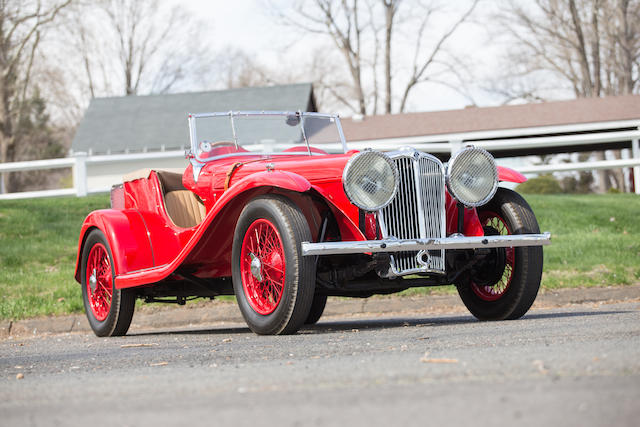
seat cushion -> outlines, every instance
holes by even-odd
[[[192,227],[202,222],[206,214],[206,210],[204,206],[191,191],[185,190],[168,191],[165,195],[165,205],[170,218],[176,226],[187,228]]]

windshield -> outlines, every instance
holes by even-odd
[[[344,153],[346,149],[338,116],[314,113],[270,112],[230,112],[221,113],[191,114],[189,118],[192,153],[198,161],[206,161],[223,156],[236,155],[249,155],[257,153],[268,154],[277,154],[281,153],[309,155],[319,155],[331,153]]]

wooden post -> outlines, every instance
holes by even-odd
[[[640,167],[638,166],[633,167],[634,182],[635,194],[640,195]],[[632,158],[640,160],[640,145],[639,140],[640,139],[636,138],[632,140]]]

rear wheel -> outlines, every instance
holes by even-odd
[[[476,318],[483,320],[515,319],[524,315],[534,302],[540,285],[543,262],[543,254],[541,245],[532,247],[502,248],[493,249],[489,257],[480,263],[468,284],[458,286],[458,291],[465,305]],[[525,200],[516,192],[500,187],[491,201],[477,210],[486,235],[502,235],[539,233],[539,227],[533,212]]]
[[[285,198],[274,196],[264,196],[251,201],[244,209],[239,217],[234,236],[232,256],[232,270],[234,291],[242,314],[251,330],[259,334],[285,334],[294,333],[303,325],[309,314],[314,296],[315,282],[315,265],[312,258],[302,256],[300,246],[301,241],[311,241],[311,234],[305,218],[298,208]]]
[[[96,228],[90,232],[83,247],[81,263],[82,292],[85,311],[90,325],[96,336],[116,336],[125,335],[130,325],[135,307],[135,295],[132,290],[126,289],[122,290],[116,289],[114,280],[115,274],[111,249],[103,233]]]

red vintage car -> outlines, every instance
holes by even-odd
[[[188,164],[184,171],[148,169],[129,174],[111,193],[111,209],[93,211],[84,222],[80,234],[75,279],[81,283],[85,309],[90,325],[97,336],[125,335],[130,325],[136,300],[182,303],[192,298],[234,295],[250,329],[259,334],[288,334],[319,320],[329,296],[363,297],[393,293],[416,287],[455,284],[463,301],[473,315],[482,320],[514,319],[523,316],[534,302],[540,284],[543,260],[542,245],[550,243],[550,233],[540,233],[534,213],[520,195],[499,185],[500,181],[523,182],[526,178],[512,170],[496,166],[493,157],[481,148],[466,146],[444,164],[435,156],[407,147],[391,152],[348,150],[338,116],[317,113],[285,112],[229,112],[188,115],[191,149],[187,154]]]

